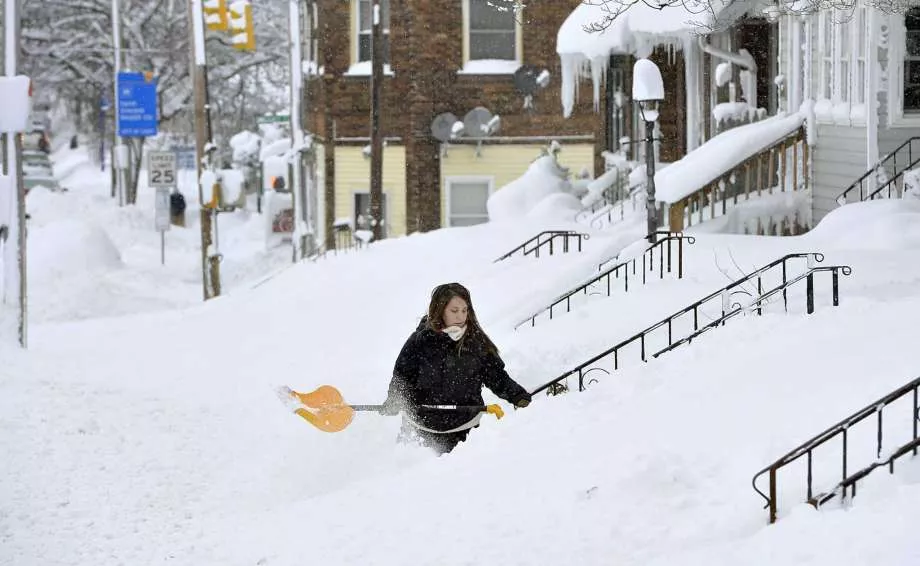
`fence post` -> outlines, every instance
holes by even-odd
[[[772,524],[776,522],[777,516],[777,488],[776,483],[777,479],[776,468],[771,468],[769,472],[769,481],[770,485],[769,490],[769,503],[770,523]]]
[[[813,281],[814,277],[813,273],[809,273],[806,278],[806,290],[807,310],[807,314],[813,314],[814,310],[814,283]]]

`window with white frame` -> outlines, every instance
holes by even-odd
[[[357,14],[356,20],[357,30],[355,62],[371,62],[373,10],[373,0],[352,0]],[[385,64],[390,64],[390,0],[380,0],[383,52],[383,60]]]
[[[903,110],[905,114],[920,114],[920,9],[914,8],[907,12],[905,16],[905,29],[906,35],[905,40],[903,93]]]
[[[466,23],[467,61],[487,60],[518,61],[517,41],[518,25],[514,11],[510,9],[500,9],[493,0],[465,0]]]
[[[850,14],[837,10],[836,16],[834,52],[836,56],[837,68],[835,72],[834,87],[835,91],[834,101],[839,102],[845,102],[850,101],[850,89],[851,53]]]
[[[819,57],[821,64],[819,76],[818,95],[818,99],[831,99],[833,95],[834,63],[833,51],[834,43],[834,32],[833,17],[832,13],[826,12],[822,12],[818,14],[819,24],[819,30],[818,47]]]
[[[864,104],[866,101],[866,86],[868,78],[866,58],[868,37],[867,10],[865,6],[858,8],[856,12],[856,26],[854,32],[856,39],[854,43],[855,49],[854,57],[855,63],[853,86],[853,94],[852,99],[855,104]]]
[[[447,225],[451,227],[468,226],[484,223],[488,221],[487,203],[492,187],[492,178],[459,178],[447,180],[448,195],[447,212]]]
[[[354,222],[355,230],[372,230],[372,219],[370,208],[370,192],[354,192]],[[382,221],[381,232],[381,237],[385,239],[387,232],[387,196],[384,192],[381,207],[381,217]]]
[[[867,12],[865,6],[849,11],[845,10],[825,11],[818,14],[818,44],[817,48],[819,65],[817,92],[817,98],[829,100],[836,104],[841,103],[864,104],[867,75],[867,65],[866,58],[868,43]]]

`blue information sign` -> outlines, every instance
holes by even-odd
[[[144,73],[134,72],[119,72],[117,79],[118,97],[117,120],[118,135],[124,137],[157,136],[157,77],[152,77],[148,80]]]

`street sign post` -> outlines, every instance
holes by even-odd
[[[145,73],[133,72],[118,72],[117,79],[118,96],[117,100],[117,135],[123,137],[144,137],[157,135],[157,78]]]
[[[156,188],[155,213],[155,227],[161,237],[161,264],[165,264],[165,233],[170,227],[170,192],[176,187],[177,175],[177,161],[176,154],[171,151],[150,151],[148,155],[148,185]]]
[[[172,188],[176,187],[177,173],[177,158],[175,153],[171,151],[150,151],[148,154],[148,186],[159,188]]]

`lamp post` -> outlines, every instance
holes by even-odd
[[[660,71],[655,63],[647,59],[640,59],[635,62],[633,69],[632,94],[633,101],[638,105],[642,119],[645,123],[646,131],[646,185],[647,231],[649,243],[655,243],[658,226],[657,211],[655,196],[654,126],[658,118],[658,103],[664,100],[664,93],[663,82]]]

